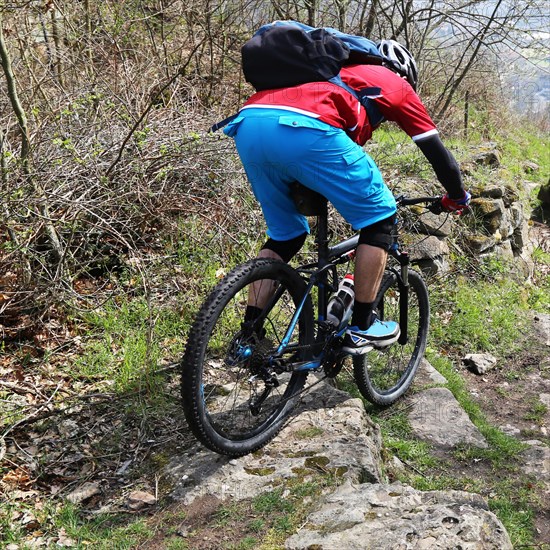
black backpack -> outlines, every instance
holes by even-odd
[[[378,126],[384,120],[371,96],[375,97],[381,93],[380,88],[366,88],[362,90],[354,90],[343,82],[339,74],[344,65],[361,63],[391,66],[391,61],[386,59],[379,51],[375,43],[367,38],[346,34],[331,28],[316,28],[294,21],[278,21],[261,27],[241,48],[243,72],[246,80],[258,91],[295,86],[309,82],[328,81],[340,86],[357,98],[366,110],[370,122],[373,127]],[[238,115],[235,114],[213,125],[210,130],[214,132],[223,127]]]
[[[265,26],[245,43],[241,50],[243,71],[245,78],[257,91],[294,86],[310,82],[330,80],[338,75],[343,65],[349,59],[350,49],[344,42],[323,28],[313,29],[309,32],[294,24]]]

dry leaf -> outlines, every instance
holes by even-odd
[[[35,481],[30,479],[29,472],[25,468],[21,467],[17,467],[15,470],[11,470],[2,477],[2,481],[13,488],[18,487],[27,487]]]
[[[66,547],[72,547],[76,545],[76,543],[74,540],[67,536],[66,532],[64,528],[61,528],[58,534],[58,539],[56,543],[57,546]]]

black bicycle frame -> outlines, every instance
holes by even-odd
[[[278,354],[283,353],[289,342],[296,327],[304,305],[313,287],[318,286],[317,322],[321,323],[326,320],[329,293],[337,290],[338,282],[336,266],[352,259],[359,244],[359,233],[329,248],[328,223],[328,205],[326,201],[316,205],[317,225],[316,241],[318,261],[314,264],[309,264],[298,268],[298,272],[309,273],[309,282],[303,298],[296,310],[292,320],[278,349]],[[401,333],[397,341],[401,345],[405,345],[408,340],[409,274],[410,259],[408,253],[400,250],[398,240],[397,226],[392,234],[393,242],[388,253],[399,263],[399,269],[391,268],[387,269],[396,275],[399,291],[399,322]],[[399,205],[408,205],[426,203],[434,204],[440,199],[436,197],[423,197],[411,199],[400,197],[396,199]],[[318,368],[324,359],[321,352],[318,357],[306,360],[295,370],[306,370]],[[327,336],[320,331],[321,341],[315,344],[322,343]],[[329,285],[328,272],[332,272],[332,285]],[[383,301],[379,313],[384,318]]]

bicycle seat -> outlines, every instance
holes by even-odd
[[[327,215],[327,199],[319,193],[306,187],[297,181],[291,184],[290,187],[291,196],[299,212],[306,216],[323,216]]]

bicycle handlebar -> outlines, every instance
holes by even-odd
[[[428,210],[435,214],[441,214],[444,210],[441,202],[442,196],[432,196],[418,197],[410,198],[402,195],[397,197],[396,196],[396,201],[399,206],[408,206],[420,204],[424,204]]]

